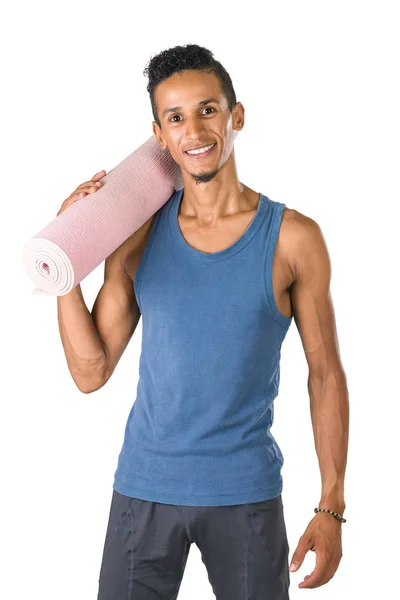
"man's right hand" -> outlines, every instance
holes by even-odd
[[[103,170],[94,175],[92,179],[79,185],[75,190],[63,203],[57,215],[58,216],[68,208],[72,204],[78,200],[84,197],[89,193],[95,192],[100,189],[104,182],[98,181],[105,176],[106,172],[107,171]]]

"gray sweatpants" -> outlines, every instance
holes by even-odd
[[[191,544],[195,543],[200,550],[202,560],[205,565],[210,583],[217,600],[289,600],[288,544],[281,495],[269,500],[229,506],[190,506],[166,504],[124,496],[113,490],[110,512],[99,578],[99,588],[97,600],[173,600],[177,598]]]

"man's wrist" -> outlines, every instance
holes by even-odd
[[[338,513],[342,516],[346,506],[344,496],[344,491],[342,486],[338,488],[321,494],[321,498],[319,503],[318,508],[325,508],[333,511]]]

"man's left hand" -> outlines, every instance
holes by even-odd
[[[306,554],[310,550],[315,551],[316,555],[316,566],[310,575],[306,575],[303,581],[299,584],[298,588],[315,588],[323,585],[329,581],[334,575],[339,565],[342,555],[342,542],[341,537],[342,529],[342,524],[329,513],[317,513],[310,522],[306,530],[300,539],[291,561],[295,566],[290,568],[291,572],[297,571],[303,562]]]

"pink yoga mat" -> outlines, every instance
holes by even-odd
[[[24,244],[23,262],[28,276],[36,287],[32,294],[62,296],[68,293],[90,273],[160,208],[176,190],[183,188],[182,170],[172,158],[168,149],[162,151],[154,135],[102,178],[104,185],[97,191],[77,201]]]

